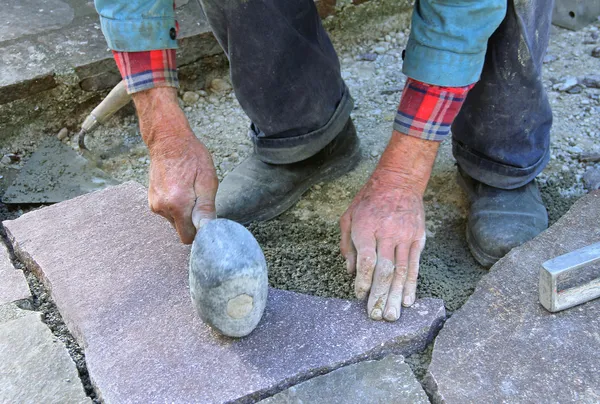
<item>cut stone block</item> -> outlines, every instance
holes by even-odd
[[[424,348],[439,328],[445,316],[443,302],[436,299],[420,299],[413,308],[405,310],[401,321],[394,323],[373,322],[367,318],[363,302],[321,298],[273,289],[269,293],[266,312],[256,330],[246,338],[238,340],[221,337],[200,321],[192,306],[187,279],[189,247],[182,245],[168,222],[148,211],[146,188],[134,183],[128,183],[28,213],[4,224],[18,256],[44,280],[69,329],[85,349],[86,361],[91,377],[100,397],[107,403],[150,402],[249,402],[266,397],[311,377],[360,360],[380,357],[387,353],[409,354]]]
[[[22,299],[30,298],[30,292],[26,280],[22,271],[18,270],[12,265],[7,248],[0,239],[0,305]]]
[[[467,303],[450,318],[436,340],[426,380],[426,387],[438,403],[464,403],[471,402],[490,403],[509,402],[513,403],[554,402],[600,402],[600,299],[554,314],[547,312],[538,301],[538,278],[541,264],[547,260],[593,243],[600,241],[600,191],[586,196],[574,205],[568,213],[549,229],[531,241],[513,250],[495,265],[481,281]]]
[[[91,403],[90,399],[86,396],[75,365],[71,359],[64,345],[54,337],[46,325],[42,323],[40,313],[30,312],[31,313],[0,325],[0,382],[0,402],[7,403]]]
[[[325,375],[319,376],[292,387],[260,402],[260,404],[298,404],[307,403],[316,404],[349,403],[387,404],[394,403],[429,404],[429,400],[421,386],[414,376],[410,368],[404,361],[403,357],[399,355],[391,355],[379,361],[367,361],[343,367]]]

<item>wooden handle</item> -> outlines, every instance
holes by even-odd
[[[102,124],[115,113],[131,101],[131,97],[127,92],[126,86],[124,81],[121,81],[115,86],[105,98],[91,113],[95,118],[98,123]]]

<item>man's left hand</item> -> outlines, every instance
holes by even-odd
[[[341,234],[341,251],[346,260],[349,273],[356,274],[355,285],[356,296],[360,299],[368,298],[367,308],[368,314],[372,319],[394,321],[400,317],[402,306],[410,306],[415,302],[420,256],[425,244],[425,216],[423,202],[423,196],[439,144],[395,133],[379,164],[368,181],[359,192],[340,220]],[[407,161],[411,161],[411,166],[402,166]]]

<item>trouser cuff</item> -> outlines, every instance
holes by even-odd
[[[466,172],[466,174],[478,181],[493,187],[503,189],[514,189],[525,185],[530,182],[544,169],[548,162],[550,157],[550,151],[548,147],[545,152],[537,162],[530,166],[525,168],[521,168],[507,165],[492,161],[478,154],[474,151],[465,146],[457,140],[453,140],[453,154],[460,168]]]
[[[252,123],[249,132],[249,136],[252,140],[254,145],[254,152],[261,161],[272,164],[288,164],[298,162],[306,159],[316,154],[334,139],[343,129],[349,117],[354,105],[354,103],[347,86],[336,110],[328,122],[322,127],[316,130],[306,134],[297,136],[281,138],[273,137],[268,137]]]

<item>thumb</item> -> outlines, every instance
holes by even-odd
[[[216,211],[214,203],[214,200],[206,200],[206,198],[198,197],[196,200],[192,213],[192,221],[197,231],[207,222],[216,218]]]

